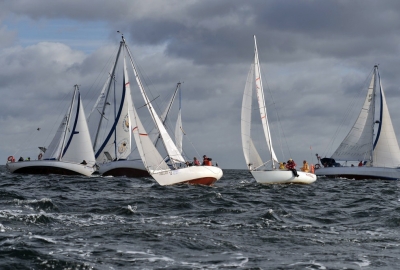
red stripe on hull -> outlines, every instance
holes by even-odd
[[[212,186],[217,180],[216,178],[210,177],[203,177],[205,178],[200,178],[192,180],[185,182],[186,183],[193,185],[201,185]]]

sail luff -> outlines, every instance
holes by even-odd
[[[264,133],[268,147],[270,151],[272,163],[272,167],[274,168],[275,167],[274,162],[278,162],[277,158],[272,145],[272,142],[268,120],[264,94],[262,82],[260,66],[258,55],[258,51],[257,47],[256,36],[254,36],[255,48],[254,67],[255,65],[255,84],[260,113]]]

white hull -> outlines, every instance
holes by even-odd
[[[328,167],[322,168],[316,170],[315,172],[317,176],[337,177],[360,180],[363,179],[369,179],[392,180],[396,180],[400,179],[400,168],[371,167]]]
[[[35,174],[50,174],[73,175],[83,175],[88,176],[92,175],[95,170],[92,166],[83,165],[81,164],[63,161],[53,160],[36,160],[34,161],[8,162],[6,165],[7,169],[12,173]]]
[[[120,160],[107,163],[101,164],[99,169],[99,173],[105,176],[111,175],[114,176],[140,177],[142,177],[150,176],[150,175],[147,171],[141,159],[139,160]]]
[[[317,177],[315,174],[298,171],[299,178],[294,176],[292,171],[288,170],[270,170],[268,171],[251,171],[251,173],[258,183],[265,184],[287,184],[291,183],[298,184],[310,184],[316,181]]]
[[[206,185],[210,186],[214,184],[218,180],[222,177],[223,173],[219,167],[209,166],[193,166],[175,170],[170,170],[156,173],[152,173],[152,177],[161,185],[171,185],[185,183],[191,184]]]

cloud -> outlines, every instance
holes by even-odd
[[[27,142],[27,137],[40,125],[42,134],[52,133],[52,125],[56,125],[58,114],[63,114],[74,84],[80,84],[87,114],[103,82],[119,43],[118,30],[124,33],[149,89],[161,104],[168,100],[177,82],[183,82],[183,125],[188,135],[186,145],[190,154],[207,154],[225,168],[245,168],[240,135],[240,113],[244,85],[254,52],[253,35],[256,34],[261,62],[270,120],[277,149],[282,141],[284,156],[276,149],[279,158],[312,159],[313,152],[330,155],[347,133],[359,110],[366,90],[367,78],[375,64],[379,64],[383,84],[396,133],[400,134],[400,114],[395,108],[400,99],[399,57],[400,22],[398,1],[307,1],[242,1],[236,0],[206,1],[119,1],[105,2],[99,5],[97,1],[55,1],[46,0],[28,1],[3,1],[0,13],[0,60],[1,122],[2,126],[0,152],[4,159]],[[31,142],[32,150],[43,143],[48,135],[41,135],[42,141]],[[263,157],[268,157],[265,145],[261,145]],[[256,109],[252,119],[259,121]],[[347,125],[337,131],[342,122]],[[345,114],[352,108],[353,114]],[[263,134],[257,139],[262,142]]]

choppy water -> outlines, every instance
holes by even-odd
[[[224,176],[214,187],[192,186],[186,185],[161,187],[151,179],[136,179],[120,177],[86,177],[11,175],[1,165],[0,200],[0,269],[241,269],[400,269],[400,185],[398,181],[356,181],[321,178],[312,185],[279,185],[263,186],[256,183],[248,172],[239,170],[224,170]]]

